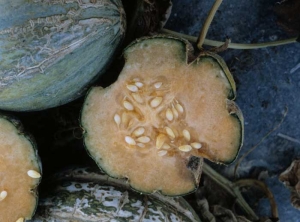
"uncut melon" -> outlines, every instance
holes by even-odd
[[[1,0],[0,5],[0,109],[17,111],[40,110],[64,104],[77,98],[83,94],[90,83],[106,70],[118,48],[125,32],[125,17],[123,8],[120,0],[84,0],[80,1],[74,0],[63,1],[55,0],[48,1],[40,0],[31,1],[23,0]]]
[[[82,112],[81,122],[85,132],[84,139],[87,150],[96,162],[108,175],[118,178],[127,178],[132,188],[148,194],[158,190],[167,195],[181,195],[194,191],[198,184],[202,166],[202,157],[218,163],[231,163],[236,157],[243,141],[243,116],[237,105],[232,101],[235,97],[236,92],[234,80],[225,63],[219,56],[208,52],[201,52],[198,56],[194,56],[191,45],[186,41],[169,37],[154,37],[139,40],[129,46],[124,52],[125,64],[117,81],[107,88],[95,87],[90,90],[85,100]]]
[[[200,220],[190,205],[182,198],[171,198],[165,197],[159,194],[148,195],[142,195],[131,190],[126,181],[118,179],[113,179],[102,173],[101,174],[98,169],[86,168],[70,169],[59,174],[49,180],[47,187],[44,191],[44,195],[42,195],[37,212],[33,219],[34,222],[59,222],[82,221],[86,222],[115,221],[132,221],[155,222],[166,221],[179,222],[183,221],[188,222],[196,222]]]
[[[22,222],[32,217],[36,208],[38,199],[37,192],[37,187],[41,178],[41,167],[35,144],[31,137],[25,134],[21,125],[18,121],[7,116],[0,114],[0,141],[1,139],[0,149],[0,222]]]

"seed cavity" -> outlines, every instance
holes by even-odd
[[[139,94],[135,93],[132,93],[132,96],[135,101],[139,103],[143,103],[143,99],[142,98]]]
[[[158,149],[162,148],[163,145],[165,141],[166,137],[164,134],[159,134],[156,139],[156,148]]]
[[[128,101],[124,101],[123,104],[125,108],[126,109],[130,111],[134,110],[134,109],[133,105],[129,102]]]
[[[28,176],[32,178],[36,179],[41,177],[41,174],[38,172],[34,170],[30,170],[28,171],[27,172]]]
[[[162,86],[162,82],[156,82],[154,85],[155,88],[157,89],[161,87]]]
[[[22,218],[20,218],[15,222],[24,222],[24,218],[20,217]]]
[[[178,103],[175,105],[178,112],[183,113],[184,111],[184,110],[181,104]]]
[[[136,144],[135,140],[131,137],[129,136],[125,136],[125,142],[130,145],[136,145]]]
[[[158,156],[165,156],[166,155],[168,151],[164,150],[161,150],[157,152]]]
[[[191,143],[191,146],[195,149],[200,149],[202,146],[202,144],[197,142],[193,142],[195,143]]]
[[[179,146],[178,149],[184,152],[188,152],[192,150],[192,146],[188,145],[181,145],[183,146]]]
[[[139,88],[143,87],[144,84],[141,82],[135,82],[135,85]]]
[[[158,97],[154,98],[150,103],[150,106],[154,108],[158,107],[161,103],[163,99],[162,97]]]
[[[135,85],[127,85],[127,89],[132,92],[137,92],[138,91],[138,87]]]
[[[137,129],[133,131],[133,135],[137,137],[143,135],[145,131],[146,130],[142,127],[141,127],[137,128]]]
[[[114,120],[118,127],[120,125],[121,121],[121,117],[117,114],[114,115]]]
[[[142,143],[146,143],[150,142],[150,138],[146,136],[142,136],[142,137],[137,138],[137,141]]]
[[[7,195],[7,191],[2,191],[0,194],[0,201],[4,200],[5,199]]]
[[[165,127],[166,132],[172,139],[176,139],[174,138],[176,137],[172,129],[168,127]]]
[[[190,141],[191,137],[189,131],[185,129],[182,131],[184,138],[188,141]]]
[[[174,117],[173,114],[173,113],[169,107],[166,111],[166,118],[170,121],[172,121]]]

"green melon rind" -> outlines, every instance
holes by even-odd
[[[65,104],[83,95],[90,84],[106,71],[121,44],[126,29],[125,14],[121,0],[110,0],[90,2],[65,1],[53,1],[49,2],[41,1],[30,2],[23,0],[10,1],[6,0],[0,3],[0,55],[1,59],[0,64],[0,108],[4,110],[19,111],[40,110]],[[48,45],[44,45],[47,39],[48,32],[54,36]],[[61,29],[57,28],[69,19],[71,23]],[[72,37],[71,31],[73,27],[77,27]],[[53,51],[46,56],[47,49]],[[58,23],[53,20],[62,17]],[[18,16],[12,16],[12,10]],[[46,50],[38,50],[45,46]],[[100,20],[94,23],[90,20]],[[24,68],[27,72],[23,73]],[[14,34],[10,33],[12,29]]]
[[[32,146],[34,157],[35,155],[35,160],[38,166],[39,173],[42,175],[42,165],[41,160],[38,154],[38,150],[37,147],[36,142],[33,136],[27,132],[24,131],[24,128],[22,124],[18,119],[13,116],[0,112],[0,119],[3,119],[11,123],[15,128],[19,136],[23,136],[24,137],[29,141]],[[32,218],[36,211],[38,205],[39,195],[38,191],[38,187],[41,181],[42,177],[38,179],[37,180],[37,185],[31,189],[31,191],[32,195],[35,197],[36,206],[35,204],[32,214],[30,218],[25,218],[25,220],[29,220]]]
[[[41,198],[37,212],[34,218],[34,222],[40,222],[55,221],[58,219],[62,222],[66,222],[71,220],[90,221],[104,221],[104,219],[120,221],[155,221],[175,221],[200,222],[200,219],[192,208],[182,197],[174,198],[164,196],[158,193],[147,195],[142,195],[130,190],[130,186],[125,180],[115,179],[108,176],[102,173],[97,169],[93,168],[71,168],[56,175],[49,180],[50,188],[48,187],[45,193],[45,197]],[[75,213],[75,207],[82,213]],[[106,198],[99,200],[102,197]]]

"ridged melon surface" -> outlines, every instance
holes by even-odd
[[[31,218],[35,211],[37,204],[37,187],[40,181],[41,173],[41,168],[39,164],[39,159],[33,140],[24,134],[20,123],[8,117],[0,115],[0,120],[0,178],[0,221],[7,222],[21,222]]]
[[[13,0],[1,0],[0,5],[0,109],[20,111],[27,110],[40,110],[67,103],[81,96],[91,82],[104,72],[111,61],[125,33],[125,17],[123,8],[120,0],[83,0],[79,1],[75,0],[62,1],[58,0],[45,1],[41,0]]]
[[[125,65],[118,79],[114,84],[107,88],[96,87],[91,89],[85,101],[82,114],[82,124],[85,131],[85,144],[90,154],[101,168],[113,177],[126,177],[134,189],[145,192],[152,192],[159,190],[168,195],[179,195],[193,191],[197,185],[201,170],[200,161],[202,157],[221,163],[231,163],[235,158],[243,141],[243,119],[240,111],[232,100],[235,96],[235,85],[232,77],[222,59],[218,56],[211,53],[202,53],[190,63],[187,59],[192,56],[191,47],[185,41],[169,38],[156,37],[149,39],[142,39],[129,46],[125,51]]]

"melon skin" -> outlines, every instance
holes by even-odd
[[[113,178],[127,178],[132,188],[144,193],[151,193],[159,191],[165,195],[172,196],[184,195],[193,192],[198,186],[202,169],[203,157],[217,163],[228,164],[234,161],[242,145],[244,132],[243,116],[239,108],[233,100],[236,96],[236,88],[233,78],[221,57],[209,52],[205,52],[195,55],[191,46],[187,41],[165,36],[138,39],[124,50],[125,64],[117,81],[107,88],[94,87],[89,91],[84,103],[81,118],[81,123],[85,133],[84,140],[87,151],[101,169]],[[139,128],[143,128],[141,135],[134,134]],[[158,145],[162,139],[169,147]],[[139,145],[143,139],[145,144]]]
[[[117,50],[125,33],[125,16],[121,0],[101,0],[91,1],[87,0],[79,1],[72,0],[68,1],[60,1],[56,0],[50,1],[39,0],[33,1],[17,0],[13,1],[5,0],[0,2],[0,108],[4,110],[23,111],[46,109],[67,103],[81,96],[93,81],[106,70]]]
[[[110,221],[141,221],[145,222],[162,221],[175,221],[198,222],[200,219],[190,205],[182,198],[171,198],[163,196],[159,194],[147,195],[142,195],[131,190],[128,184],[125,180],[115,179],[111,178],[94,168],[72,168],[57,174],[50,180],[40,200],[37,212],[32,221],[37,222],[58,222],[81,221],[91,222]]]
[[[0,181],[0,193],[5,190],[7,193],[7,197],[0,201],[0,221],[16,221],[21,218],[25,221],[31,219],[35,212],[38,204],[38,186],[41,182],[42,168],[41,161],[38,154],[36,143],[33,137],[25,131],[20,121],[14,117],[6,114],[0,113],[0,133],[1,143],[0,147],[1,153],[0,160],[1,164],[0,169],[1,174]],[[28,171],[36,171],[39,175],[34,178],[28,175]]]

